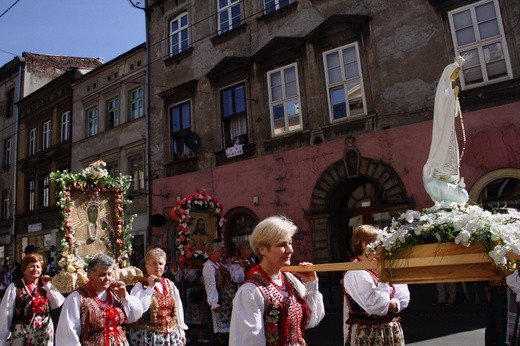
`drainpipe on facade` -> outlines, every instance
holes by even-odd
[[[12,204],[12,225],[10,235],[11,233],[12,243],[14,244],[14,248],[12,248],[13,260],[16,259],[16,222],[17,200],[17,170],[18,150],[19,128],[19,108],[17,103],[23,96],[23,81],[24,83],[23,75],[25,59],[24,57],[19,57],[19,67],[18,84],[17,99],[15,103],[15,131],[13,149],[13,181]]]
[[[151,206],[153,182],[151,168],[151,161],[150,128],[151,118],[150,113],[151,109],[150,102],[150,57],[149,22],[149,12],[148,1],[145,1],[144,9],[145,21],[145,36],[146,44],[145,42],[146,56],[145,84],[146,116],[146,165],[148,181],[147,206],[147,215],[148,219],[146,235],[146,244],[151,244]]]

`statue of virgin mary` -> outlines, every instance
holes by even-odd
[[[454,62],[445,67],[437,86],[435,97],[432,138],[428,160],[423,168],[423,182],[425,189],[434,202],[465,204],[468,200],[468,194],[465,188],[463,178],[460,177],[459,168],[460,161],[458,144],[455,126],[455,118],[461,116],[461,111],[458,96],[458,85],[454,89],[453,84],[457,79],[464,63],[464,59],[458,55]]]

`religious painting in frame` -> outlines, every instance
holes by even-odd
[[[177,256],[180,262],[193,259],[198,260],[203,260],[208,257],[205,251],[205,245],[209,242],[216,240],[223,241],[224,237],[224,220],[222,207],[216,198],[207,194],[203,189],[178,201],[176,205],[172,208],[170,213],[171,219],[177,222],[176,233],[177,231]]]
[[[124,206],[131,202],[125,199],[124,195],[130,186],[131,177],[122,175],[115,177],[111,177],[105,168],[106,164],[102,161],[96,161],[77,174],[59,171],[51,173],[50,178],[56,184],[57,198],[56,205],[62,209],[58,224],[62,237],[60,245],[58,265],[60,269],[69,273],[83,272],[89,259],[96,254],[105,253],[115,259],[118,267],[123,268],[129,264],[129,255],[132,250],[132,236],[129,230],[135,215],[125,219]]]
[[[219,238],[216,225],[217,220],[217,216],[211,209],[206,211],[192,211],[191,214],[193,221],[189,228],[190,234],[189,245],[192,251],[198,250],[205,251],[205,248],[208,243]]]
[[[111,191],[102,192],[98,194],[89,194],[79,189],[71,189],[72,211],[69,216],[70,222],[76,239],[77,255],[83,257],[88,257],[100,253],[105,253],[113,258],[115,251],[115,226],[117,222],[115,212],[115,193]]]

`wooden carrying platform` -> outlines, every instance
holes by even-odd
[[[306,266],[290,266],[282,268],[282,271],[296,272],[301,271],[339,271],[377,269],[381,272],[381,280],[396,283],[406,283],[410,284],[425,283],[459,282],[476,281],[491,281],[503,279],[504,274],[489,256],[484,246],[476,244],[466,247],[452,243],[437,243],[435,244],[417,245],[400,251],[390,259],[385,259],[381,261],[370,261],[335,263]],[[518,260],[519,255],[511,254],[512,258]]]

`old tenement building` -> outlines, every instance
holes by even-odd
[[[431,138],[434,95],[437,83],[444,67],[460,54],[466,61],[460,80],[464,135],[458,118],[459,144],[466,149],[460,166],[473,204],[504,201],[518,206],[520,174],[519,84],[520,80],[520,3],[506,0],[457,1],[431,0],[366,1],[324,0],[203,1],[167,0],[150,2],[148,22],[151,175],[153,191],[169,192],[169,198],[153,197],[152,213],[167,215],[177,199],[202,189],[218,198],[224,206],[228,244],[247,236],[257,221],[272,214],[284,214],[294,220],[301,230],[297,238],[295,259],[319,262],[343,261],[349,253],[348,240],[352,226],[362,222],[383,225],[396,213],[410,208],[419,209],[433,205],[422,185],[422,168],[427,159]],[[174,246],[176,233],[169,220],[164,226],[152,228],[153,241]]]

